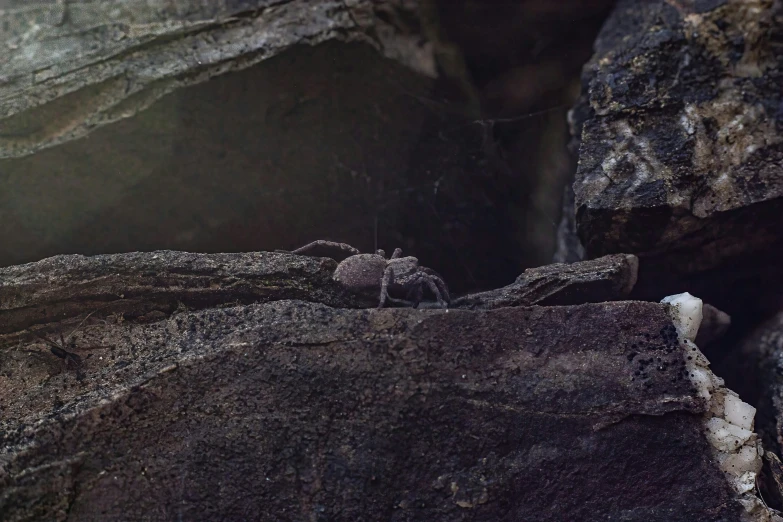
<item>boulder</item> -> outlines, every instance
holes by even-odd
[[[771,305],[769,289],[782,282],[777,267],[783,258],[783,234],[779,219],[783,212],[783,113],[780,109],[782,101],[783,56],[777,47],[783,32],[781,3],[764,0],[687,2],[620,0],[595,42],[595,54],[583,71],[583,100],[572,112],[573,128],[581,138],[575,186],[577,228],[589,258],[614,253],[634,253],[641,259],[639,279],[634,296],[659,300],[663,295],[688,289],[733,316],[745,311],[747,300],[759,307]]]
[[[0,505],[4,520],[125,518],[375,520],[580,520],[617,518],[648,521],[771,520],[772,515],[751,492],[759,463],[752,409],[723,386],[693,342],[701,320],[701,300],[677,295],[664,304],[626,301],[563,306],[508,307],[492,310],[355,309],[328,275],[335,261],[278,254],[201,255],[160,251],[148,254],[56,258],[0,271],[0,306],[4,327],[0,340]]]

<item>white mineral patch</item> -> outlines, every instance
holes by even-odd
[[[706,399],[711,399],[711,393],[714,387],[713,385],[711,373],[708,369],[704,369],[694,365],[688,364],[688,372],[690,377],[700,396]]]
[[[722,452],[732,452],[741,448],[745,442],[747,442],[753,434],[753,432],[739,427],[729,423],[722,419],[717,417],[712,417],[706,423],[706,430],[707,438],[715,448]]]
[[[756,412],[756,408],[740,400],[736,394],[729,392],[724,398],[724,417],[727,422],[747,430],[752,430],[754,418]]]
[[[702,300],[695,297],[686,291],[685,293],[678,294],[665,297],[661,302],[673,306],[672,318],[680,336],[692,342],[695,341],[696,335],[702,320],[702,311],[703,305]]]
[[[704,417],[705,436],[714,450],[716,459],[729,482],[739,496],[739,500],[749,514],[754,514],[758,520],[769,520],[768,512],[753,493],[757,476],[762,466],[761,456],[763,452],[757,436],[752,430],[756,408],[742,401],[736,393],[725,388],[723,380],[713,374],[709,367],[709,361],[694,343],[702,320],[703,301],[687,293],[665,297],[661,302],[670,305],[669,311],[686,358],[686,368],[690,378],[699,395],[708,401],[707,410]]]

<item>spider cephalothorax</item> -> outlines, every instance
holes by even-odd
[[[350,290],[357,293],[380,295],[378,308],[384,307],[387,302],[402,305],[416,307],[422,302],[426,288],[433,295],[440,307],[446,308],[450,301],[448,288],[442,277],[433,270],[419,265],[417,258],[410,256],[402,257],[402,250],[397,248],[388,260],[383,250],[379,250],[374,254],[360,254],[358,250],[346,244],[323,241],[316,241],[293,251],[293,253],[311,255],[314,250],[322,253],[331,250],[339,254],[350,254],[339,263],[332,277]]]

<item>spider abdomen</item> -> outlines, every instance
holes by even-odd
[[[387,260],[381,256],[376,254],[358,254],[350,257],[339,263],[333,275],[333,279],[339,282],[352,291],[359,293],[368,293],[372,294],[377,293],[380,288],[383,275],[387,264]]]

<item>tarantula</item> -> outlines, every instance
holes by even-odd
[[[333,278],[355,293],[380,295],[378,308],[384,307],[387,302],[417,308],[423,299],[425,287],[432,293],[440,307],[446,308],[450,302],[448,287],[440,275],[432,269],[419,265],[418,259],[412,256],[403,257],[401,248],[396,248],[391,257],[387,259],[384,250],[379,250],[374,254],[362,254],[355,248],[347,244],[321,240],[317,240],[293,251],[294,254],[319,255],[325,257],[342,258],[333,274]],[[326,255],[327,251],[337,255]]]

